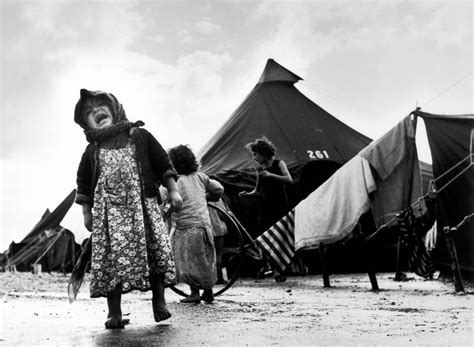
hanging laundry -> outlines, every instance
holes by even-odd
[[[369,194],[377,189],[372,175],[369,163],[362,157],[356,156],[338,170],[321,186],[295,207],[295,250],[318,248],[321,243],[330,244],[349,237],[362,214],[370,208]]]
[[[416,122],[408,115],[394,127],[384,135],[370,144],[362,150],[358,154],[369,162],[374,171],[374,177],[377,188],[377,192],[373,195],[372,206],[372,210],[377,228],[392,220],[400,210],[401,211],[415,203],[422,195],[421,177],[415,139],[415,134]]]
[[[411,207],[410,207],[400,212],[397,216],[397,222],[401,236],[402,247],[405,247],[408,258],[408,269],[418,275],[425,278],[432,278],[434,271],[434,266],[430,256],[427,251],[422,238],[426,233],[427,229],[421,218],[416,218]]]
[[[295,213],[293,209],[291,211],[270,228],[254,240],[256,246],[258,246],[267,257],[272,261],[274,265],[278,267],[280,271],[283,271],[290,265],[295,254],[294,235],[294,217]]]

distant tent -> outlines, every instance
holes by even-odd
[[[427,135],[432,157],[437,203],[437,214],[438,236],[437,241],[438,261],[442,264],[447,265],[447,259],[444,241],[442,237],[443,227],[454,227],[466,217],[474,212],[474,114],[464,115],[436,115],[418,111],[414,113],[423,118],[427,131]],[[474,274],[474,221],[471,219],[455,232],[454,237],[460,268]]]
[[[19,271],[31,271],[34,264],[41,264],[43,271],[71,271],[74,264],[81,251],[80,245],[75,242],[74,234],[70,231],[64,228],[59,224],[69,210],[74,201],[75,193],[74,189],[57,207],[52,213],[47,209],[40,220],[28,234],[18,243],[12,242],[5,254],[6,267],[14,267]]]

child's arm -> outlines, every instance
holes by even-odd
[[[163,183],[163,185],[167,188],[168,192],[168,198],[172,210],[178,210],[181,208],[182,204],[182,198],[178,190],[175,178],[172,176],[168,176]]]
[[[82,156],[78,167],[76,179],[77,188],[76,193],[75,202],[81,205],[85,203],[92,205],[92,187],[91,189],[92,181],[92,170],[90,157],[91,155],[90,153],[91,149],[89,144]]]
[[[217,182],[219,181],[213,179],[209,179],[206,191],[206,199],[209,201],[217,202],[222,196],[224,192],[224,189],[220,182]]]
[[[92,231],[92,216],[91,207],[92,199],[91,192],[92,170],[90,158],[89,154],[90,148],[88,146],[82,157],[77,171],[77,180],[76,178],[77,188],[76,193],[75,202],[82,205],[82,209],[84,221],[85,226],[88,231]]]

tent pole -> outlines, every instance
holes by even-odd
[[[71,244],[72,250],[71,255],[71,259],[70,261],[73,267],[75,264],[75,238],[71,238]]]
[[[402,235],[399,235],[398,239],[397,250],[397,258],[395,275],[394,281],[401,281],[403,278],[401,267],[402,249]]]
[[[329,273],[327,264],[326,259],[326,250],[327,252],[326,246],[322,243],[320,243],[319,247],[320,263],[322,268],[323,282],[325,288],[329,288],[330,286]]]
[[[376,292],[380,290],[377,281],[375,268],[376,268],[375,264],[376,264],[373,260],[374,256],[373,258],[374,251],[373,249],[366,241],[364,249],[364,253],[366,254],[367,268],[368,275],[371,283],[372,291]]]
[[[466,293],[463,283],[462,277],[459,264],[455,245],[452,232],[458,230],[455,228],[443,227],[443,234],[447,248],[450,260],[450,267],[452,274],[456,293],[457,292],[461,292]]]

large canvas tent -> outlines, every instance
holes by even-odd
[[[198,153],[202,165],[201,169],[209,175],[217,177],[224,185],[234,212],[246,222],[250,219],[249,210],[242,199],[237,199],[237,193],[244,189],[250,190],[255,181],[254,163],[244,146],[259,137],[265,136],[274,143],[277,149],[277,157],[285,161],[296,183],[289,190],[293,205],[305,197],[327,179],[341,166],[357,154],[360,150],[368,145],[372,140],[337,119],[308,98],[297,89],[294,84],[303,79],[277,63],[273,59],[269,59],[256,85],[225,123]],[[430,165],[422,163],[421,169],[426,190],[431,176]]]
[[[228,120],[199,152],[203,172],[213,174],[252,170],[254,165],[244,147],[248,143],[263,135],[272,141],[277,147],[278,157],[285,161],[292,172],[311,161],[332,161],[341,165],[351,158],[361,149],[371,142],[371,139],[361,134],[337,119],[306,97],[293,85],[302,79],[273,60],[269,59],[261,76],[254,88]]]
[[[327,179],[330,175],[372,140],[335,118],[304,95],[293,85],[303,79],[277,63],[273,59],[269,59],[256,85],[225,123],[198,153],[202,171],[219,179],[224,185],[232,209],[254,236],[256,232],[258,199],[238,199],[238,192],[242,190],[251,190],[255,183],[255,164],[244,146],[262,136],[267,137],[277,147],[277,157],[285,161],[296,183],[287,187],[291,204],[294,205]]]
[[[4,266],[15,269],[19,271],[31,271],[33,265],[41,264],[44,271],[71,271],[74,264],[81,251],[80,245],[75,242],[74,234],[70,231],[62,227],[60,223],[70,208],[74,201],[76,191],[74,190],[51,212],[47,209],[40,220],[26,236],[18,243],[12,242],[5,253]]]
[[[333,116],[304,95],[294,85],[303,79],[273,60],[269,59],[256,85],[223,125],[198,153],[203,171],[219,180],[224,185],[226,196],[231,208],[253,238],[257,237],[261,232],[258,226],[258,198],[250,199],[240,199],[237,193],[242,190],[251,190],[255,183],[255,165],[244,145],[264,135],[277,146],[277,157],[285,161],[295,181],[289,188],[291,202],[294,206],[330,177],[337,169],[347,162],[370,143],[371,139],[348,126]],[[429,182],[432,177],[431,166],[420,161],[420,169],[423,181],[423,191],[427,192]],[[335,262],[342,264],[336,271],[350,271],[349,265],[357,262],[341,262],[341,256],[346,258],[350,251],[346,248],[341,255],[334,251]],[[392,264],[386,266],[393,269],[396,255]]]

